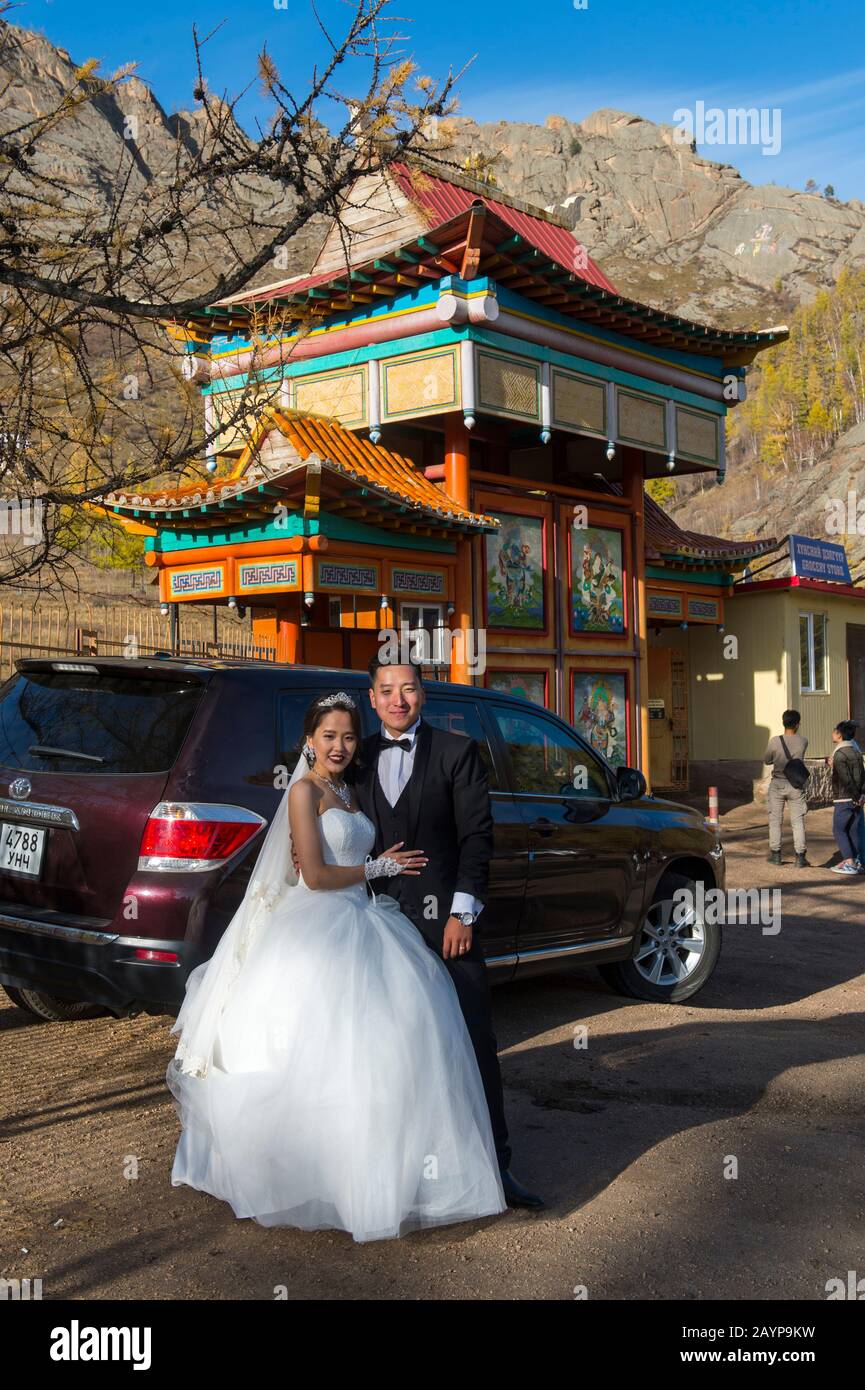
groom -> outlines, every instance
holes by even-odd
[[[412,665],[381,664],[377,654],[370,662],[370,701],[381,722],[381,731],[365,739],[353,781],[359,806],[376,826],[375,856],[401,840],[407,848],[422,848],[430,862],[416,878],[403,875],[374,881],[374,890],[391,894],[450,972],[474,1048],[488,1106],[506,1200],[510,1206],[541,1208],[544,1201],[521,1185],[509,1171],[510,1151],[486,966],[475,925],[484,905],[494,839],[486,773],[475,741],[434,728],[420,718],[425,696],[419,669]]]

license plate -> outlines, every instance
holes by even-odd
[[[37,878],[40,872],[46,836],[46,829],[7,823],[1,823],[0,828],[0,872],[14,873]]]

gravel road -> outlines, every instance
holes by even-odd
[[[168,1018],[39,1024],[0,999],[0,1276],[42,1278],[43,1299],[271,1299],[284,1290],[291,1299],[573,1299],[581,1288],[590,1299],[824,1299],[827,1279],[865,1273],[863,1170],[863,1008],[865,1004],[865,878],[846,880],[819,867],[796,872],[788,862],[780,869],[765,864],[766,833],[759,809],[747,806],[724,817],[731,886],[781,888],[782,924],[776,935],[755,926],[728,926],[720,964],[710,984],[688,1006],[652,1006],[612,996],[592,972],[514,983],[494,991],[495,1012],[517,1176],[548,1199],[542,1214],[512,1211],[492,1219],[360,1246],[346,1234],[261,1228],[210,1197],[168,1182],[178,1128],[163,1076],[173,1050]],[[809,857],[818,866],[832,855],[829,810],[809,815]],[[575,1048],[575,1028],[588,1027],[588,1046]]]

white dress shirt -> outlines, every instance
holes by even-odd
[[[378,780],[384,794],[392,808],[396,804],[412,774],[417,745],[417,737],[421,722],[419,717],[412,726],[398,737],[410,739],[410,748],[382,752],[378,759]],[[477,917],[483,909],[483,902],[464,892],[455,892],[451,904],[451,915],[460,912],[471,912]],[[383,742],[396,742],[382,722],[381,735]]]

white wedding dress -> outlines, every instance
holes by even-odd
[[[506,1209],[481,1076],[449,971],[388,894],[369,899],[365,883],[334,891],[312,891],[301,881],[264,918],[230,987],[214,1028],[211,1063],[202,1076],[182,1071],[176,1054],[166,1075],[183,1126],[171,1174],[172,1185],[187,1184],[228,1202],[238,1218],[253,1218],[264,1226],[344,1229],[360,1242],[399,1236],[410,1230],[483,1217]],[[318,818],[325,863],[357,866],[374,846],[374,826],[364,814],[331,807]],[[207,988],[207,962],[191,973],[186,992],[191,1009],[196,991]]]

